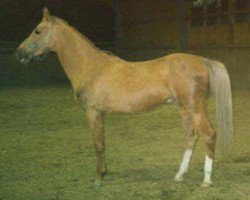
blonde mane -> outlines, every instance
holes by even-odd
[[[97,51],[99,51],[105,53],[105,52],[100,49],[90,40],[84,35],[72,26],[66,21],[60,18],[55,16],[51,16],[51,19],[56,23],[60,24],[69,29],[75,33],[81,38],[94,49]]]

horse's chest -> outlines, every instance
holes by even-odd
[[[88,106],[91,107],[98,109],[96,110],[104,111],[108,110],[109,105],[109,101],[104,100],[107,99],[106,95],[104,95],[96,94],[93,89],[92,92],[84,91],[79,92],[75,92],[75,99],[79,104],[85,108]]]
[[[86,105],[86,94],[82,91],[77,91],[74,93],[74,97],[76,101],[77,102],[84,106]]]

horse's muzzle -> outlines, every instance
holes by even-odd
[[[22,63],[27,63],[31,60],[31,56],[26,50],[22,48],[18,48],[15,53],[17,59]]]

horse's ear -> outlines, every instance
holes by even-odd
[[[43,20],[48,21],[50,21],[50,15],[49,11],[45,6],[43,9]]]

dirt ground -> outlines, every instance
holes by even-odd
[[[162,106],[152,111],[128,115],[114,114],[106,114],[105,121],[107,156],[107,161],[109,173],[100,189],[94,188],[95,166],[95,157],[92,142],[83,111],[74,103],[72,90],[65,86],[53,86],[49,87],[27,88],[29,87],[2,88],[0,92],[0,105],[1,109],[0,118],[0,200],[27,200],[31,199],[42,200],[62,199],[69,200],[87,200],[102,199],[113,200],[133,199],[138,200],[142,199],[183,200],[246,200],[250,198],[250,94],[247,90],[234,90],[233,94],[235,132],[232,155],[228,159],[218,152],[214,166],[214,173],[212,179],[214,183],[211,188],[203,189],[198,186],[203,181],[204,149],[202,140],[199,141],[190,165],[190,170],[182,183],[174,183],[173,178],[178,169],[184,148],[184,132],[181,126],[177,107],[173,105]],[[215,115],[212,97],[209,101],[208,113],[214,124]]]

